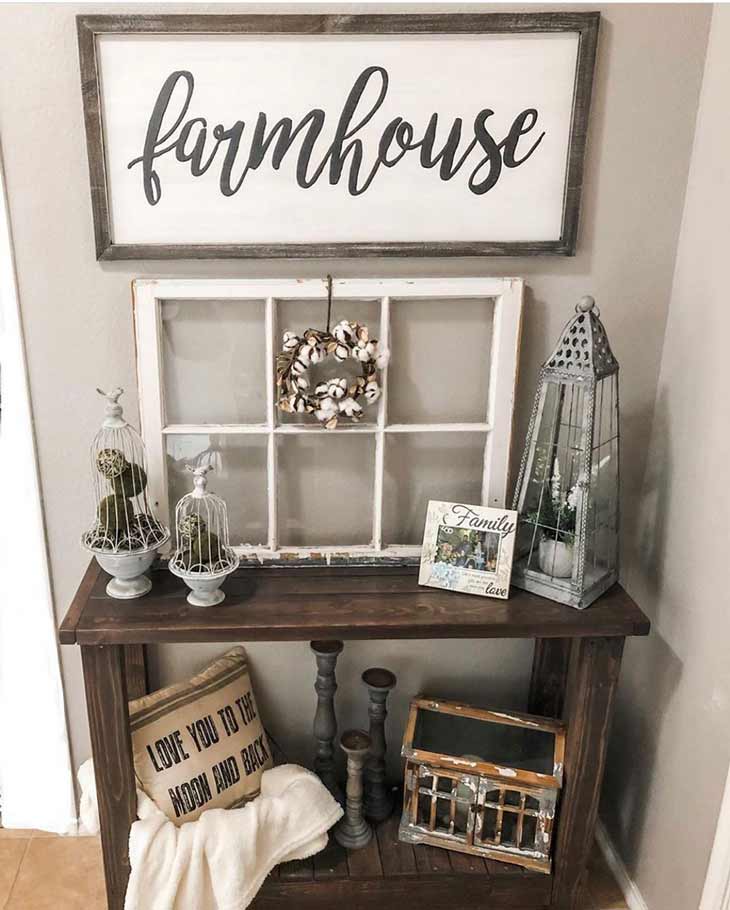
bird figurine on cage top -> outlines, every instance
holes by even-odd
[[[150,590],[152,582],[145,574],[154,560],[158,549],[169,539],[169,531],[153,514],[147,495],[147,469],[144,445],[138,433],[125,419],[119,401],[124,389],[117,388],[109,393],[96,389],[106,400],[105,418],[91,445],[91,463],[94,488],[95,512],[92,524],[82,536],[82,546],[94,554],[101,567],[113,577],[106,590],[110,596],[124,599],[138,597]]]
[[[193,490],[182,497],[177,504],[175,513],[176,549],[169,562],[169,569],[175,575],[183,579],[191,590],[187,599],[190,604],[196,606],[212,606],[220,603],[226,598],[220,587],[225,578],[238,567],[239,559],[229,544],[227,506],[222,498],[207,490],[208,473],[214,469],[210,464],[193,469],[188,465],[188,469],[193,475]]]

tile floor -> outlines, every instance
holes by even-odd
[[[62,838],[38,832],[0,829],[0,910],[102,910],[106,910],[100,845],[97,837]],[[628,910],[621,893],[597,848],[595,848],[589,866],[588,896],[584,910]]]

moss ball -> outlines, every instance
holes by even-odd
[[[200,538],[193,540],[191,548],[191,565],[200,564],[207,566],[220,561],[225,555],[220,546],[220,542],[218,536],[212,532],[201,534]]]
[[[206,532],[206,522],[198,514],[189,514],[182,518],[178,525],[178,531],[180,538],[184,541],[197,541],[198,535]]]
[[[157,534],[161,532],[161,525],[154,516],[142,513],[135,516],[135,528],[143,535]]]
[[[135,463],[127,463],[125,468],[119,475],[114,477],[112,482],[116,495],[125,498],[133,498],[140,495],[146,488],[147,484],[147,477],[146,473],[142,467]]]
[[[111,480],[121,475],[129,465],[129,464],[123,453],[117,449],[109,448],[99,449],[96,455],[96,464],[97,468],[102,475]]]
[[[110,494],[101,500],[98,507],[98,517],[101,527],[108,533],[125,532],[134,525],[135,518],[133,504],[127,499],[121,498],[114,494]]]

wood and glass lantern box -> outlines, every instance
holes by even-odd
[[[403,809],[398,838],[409,843],[425,843],[461,852],[473,854],[550,873],[553,824],[558,796],[562,783],[566,727],[559,721],[531,715],[485,710],[454,702],[418,697],[412,700],[402,751],[406,759]]]

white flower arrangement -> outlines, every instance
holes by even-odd
[[[543,538],[572,544],[574,540],[579,499],[580,482],[576,482],[572,487],[564,492],[558,457],[553,461],[553,469],[550,477],[541,482],[543,486],[538,507],[528,515],[529,521],[540,527]]]
[[[330,333],[309,329],[300,336],[290,331],[283,333],[282,350],[277,356],[277,405],[282,412],[312,414],[327,429],[334,429],[344,416],[355,423],[362,418],[364,406],[376,403],[382,394],[377,372],[386,367],[389,361],[389,351],[379,349],[377,339],[371,338],[367,325],[341,320]],[[361,366],[362,374],[349,382],[346,378],[334,378],[319,383],[311,390],[307,370],[332,355],[339,363],[351,359]]]

